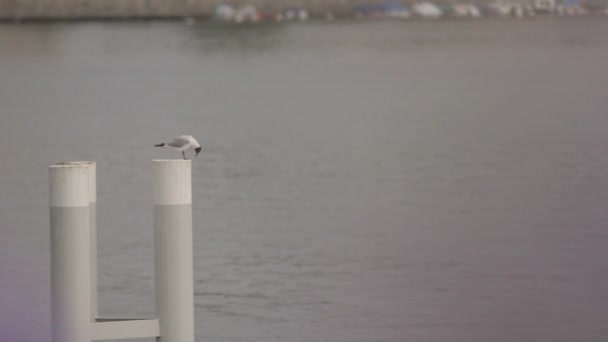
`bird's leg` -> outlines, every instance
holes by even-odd
[[[186,160],[185,151],[182,151],[183,159]]]

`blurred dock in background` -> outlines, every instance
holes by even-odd
[[[432,1],[366,0],[251,0],[236,3],[213,0],[175,0],[171,1],[161,0],[0,0],[0,20],[9,21],[34,20],[102,20],[204,18],[213,17],[219,7],[233,7],[237,13],[239,8],[246,12],[246,17],[255,18],[249,14],[254,8],[260,20],[269,19],[281,21],[285,18],[286,11],[295,10],[306,11],[306,18],[333,19],[337,17],[404,18],[415,16],[431,18],[446,17],[470,17],[493,16],[526,17],[549,13],[561,16],[581,15],[597,13],[608,14],[608,0],[477,0],[452,2],[445,0]]]
[[[0,18],[5,19],[19,18],[36,19],[129,19],[142,19],[192,17],[207,17],[212,15],[215,7],[223,2],[219,1],[199,0],[175,0],[171,1],[161,0],[0,0]],[[352,12],[352,8],[361,2],[356,0],[295,0],[287,2],[282,0],[250,0],[245,2],[240,2],[240,5],[252,5],[260,9],[264,8],[280,10],[284,7],[295,6],[305,8],[313,14],[323,14],[327,12],[341,13],[346,14]],[[233,6],[237,4],[227,3]]]

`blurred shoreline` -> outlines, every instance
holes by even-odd
[[[252,17],[248,12],[255,11],[260,21],[281,21],[275,15],[283,16],[287,10],[306,11],[306,17],[322,19],[347,18],[360,17],[378,19],[390,17],[403,19],[413,16],[432,18],[449,18],[456,17],[465,18],[492,17],[532,17],[538,15],[574,16],[592,14],[608,15],[608,3],[602,0],[598,3],[584,2],[578,0],[530,0],[475,1],[454,3],[446,0],[431,1],[369,0],[296,0],[287,2],[283,0],[251,0],[238,4],[234,4],[205,0],[178,0],[172,1],[152,0],[23,0],[18,1],[0,0],[0,22],[47,21],[97,21],[148,20],[203,19],[217,18],[219,6],[231,7],[238,12],[239,8],[246,12],[245,16]]]
[[[176,0],[172,1],[154,0],[61,0],[31,0],[11,1],[1,0],[0,5],[0,20],[16,20],[20,19],[29,20],[94,20],[154,19],[171,19],[187,17],[211,17],[216,6],[222,3],[221,1],[197,0]],[[250,0],[239,4],[239,6],[252,5],[259,9],[270,10],[281,10],[287,7],[293,7],[306,8],[311,14],[320,15],[330,12],[340,15],[352,13],[352,8],[362,2],[355,0],[296,0],[288,2],[281,0]],[[371,0],[366,2],[379,3],[379,0]]]

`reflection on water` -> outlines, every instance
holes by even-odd
[[[0,316],[17,315],[39,329],[17,330],[37,341],[49,340],[47,165],[62,160],[97,160],[101,313],[151,315],[154,310],[152,255],[151,159],[176,157],[174,152],[151,148],[152,143],[180,134],[193,134],[205,148],[194,162],[195,298],[198,340],[234,341],[602,341],[608,332],[603,319],[608,314],[606,248],[608,141],[605,134],[608,78],[603,71],[608,50],[608,21],[564,20],[449,22],[348,22],[245,26],[169,23],[98,23],[0,26],[0,213],[3,237],[0,241],[0,305]]]
[[[29,59],[42,58],[45,56],[53,54],[57,49],[61,39],[58,33],[62,29],[57,26],[40,25],[22,26],[5,25],[0,30],[0,41],[5,48],[2,49],[2,56],[16,59],[21,58]]]
[[[246,54],[252,52],[260,52],[279,47],[282,43],[286,26],[273,24],[245,25],[241,25],[210,23],[204,23],[192,26],[184,26],[183,30],[186,35],[191,37],[184,43],[184,47],[194,48],[203,53],[224,53],[227,51],[235,51]]]

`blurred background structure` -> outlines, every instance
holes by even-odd
[[[0,19],[9,20],[34,19],[89,19],[166,18],[189,17],[204,17],[212,15],[216,6],[224,4],[236,7],[250,6],[267,11],[281,11],[287,8],[303,8],[315,16],[337,15],[338,16],[351,15],[357,6],[376,6],[389,3],[402,3],[398,1],[376,0],[259,0],[224,2],[216,0],[176,0],[172,1],[160,0],[0,0]],[[505,12],[513,12],[517,15],[520,8],[522,12],[534,9],[544,12],[562,12],[560,8],[574,8],[583,7],[592,11],[605,11],[608,0],[489,0],[459,1],[439,0],[433,2],[441,8],[451,7],[449,10],[462,11],[464,6],[500,7]],[[422,4],[429,4],[428,1],[404,0],[403,5],[416,7]]]

